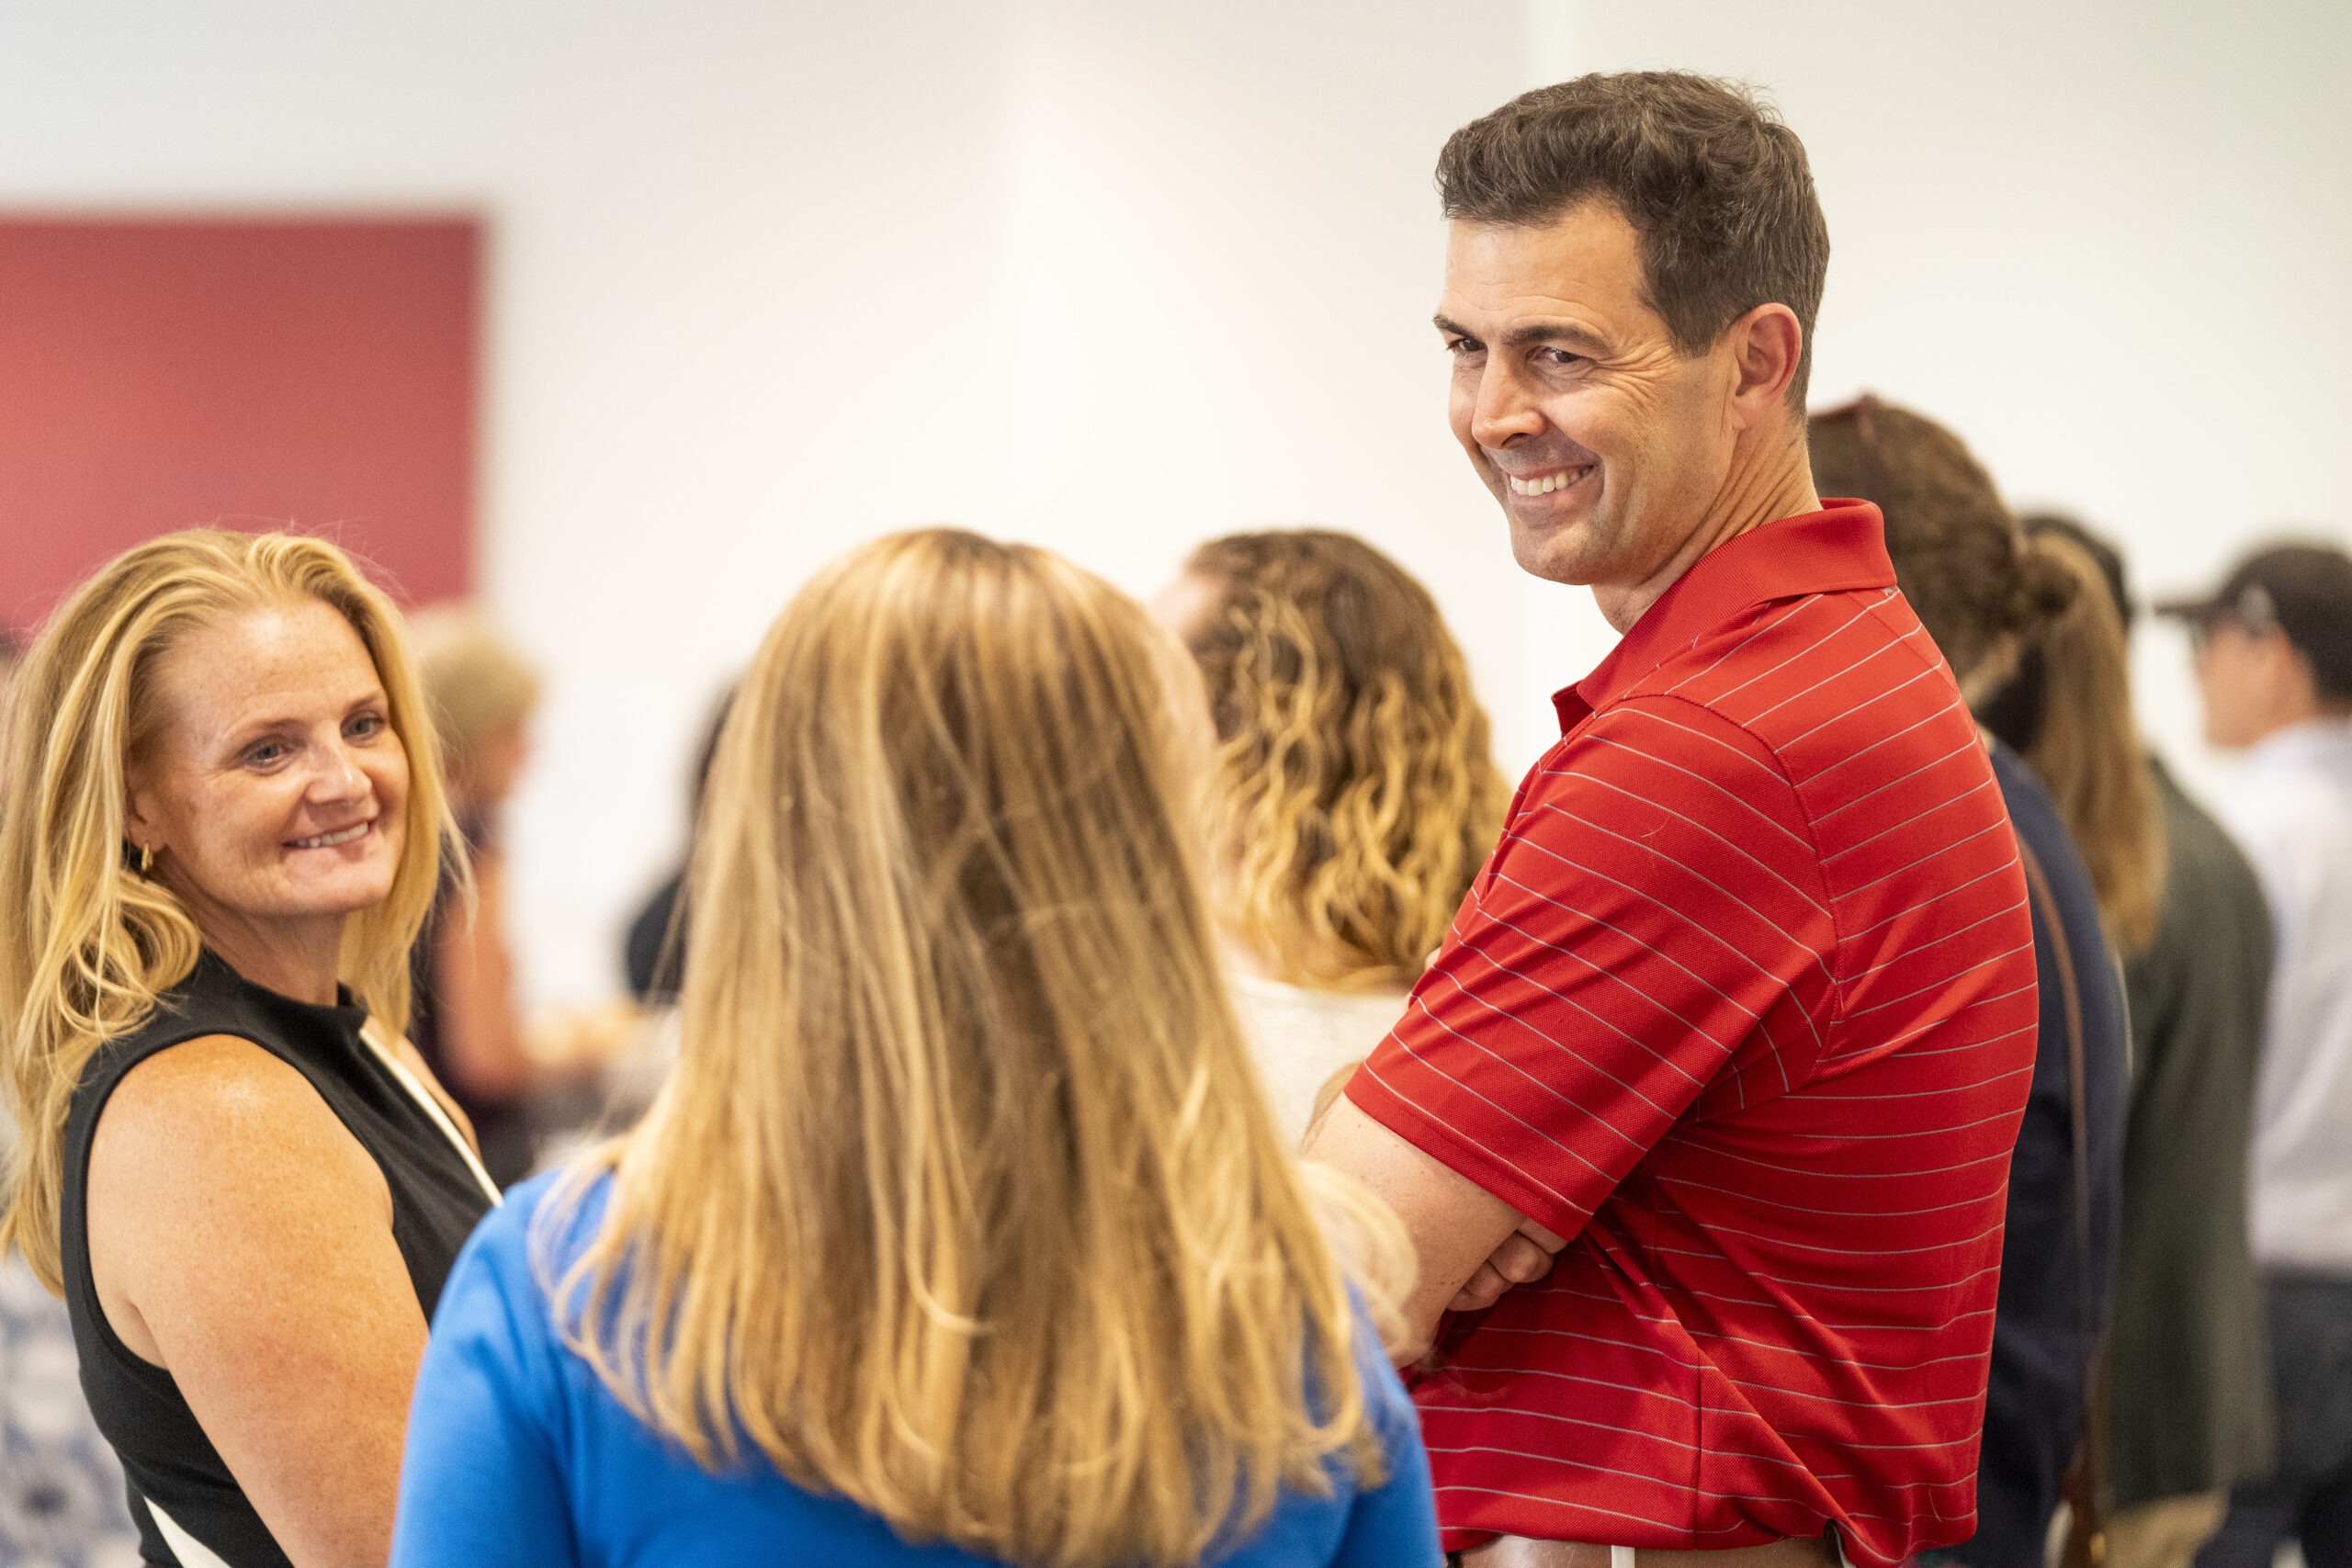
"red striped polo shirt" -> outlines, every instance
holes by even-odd
[[[1449,1548],[1503,1534],[1640,1547],[1725,1548],[1836,1529],[1852,1562],[1872,1568],[1970,1536],[2008,1164],[2033,1066],[2038,1003],[2027,897],[2014,838],[1977,730],[1939,652],[1895,587],[1875,507],[1838,501],[1743,535],[1702,558],[1648,611],[1594,674],[1556,699],[1565,735],[1521,784],[1502,839],[1398,1024],[1347,1090],[1367,1114],[1569,1241],[1546,1281],[1514,1290],[1487,1314],[1450,1318],[1415,1385]]]

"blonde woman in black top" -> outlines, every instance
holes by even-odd
[[[195,531],[141,545],[101,570],[52,615],[20,671],[5,750],[11,787],[0,852],[0,1073],[19,1145],[0,1192],[0,1235],[67,1303],[94,1416],[124,1462],[146,1560],[187,1568],[381,1564],[387,1555],[409,1395],[441,1282],[471,1225],[495,1200],[455,1111],[403,1039],[409,953],[452,832],[397,615],[336,548],[313,539]]]

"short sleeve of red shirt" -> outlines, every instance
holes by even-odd
[[[1562,1235],[1572,1235],[1701,1093],[1742,1097],[1752,1084],[1778,1092],[1809,1077],[1822,1045],[1815,1028],[1835,934],[1818,864],[1796,794],[1760,743],[1711,710],[1671,696],[1622,702],[1555,747],[1524,784],[1512,822],[1388,1044],[1355,1077],[1351,1097],[1402,1135]]]

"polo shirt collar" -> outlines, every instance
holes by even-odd
[[[1657,599],[1589,676],[1555,694],[1554,702],[1564,734],[1617,699],[1666,660],[1757,605],[1810,594],[1894,587],[1896,577],[1885,546],[1880,509],[1866,501],[1830,499],[1818,511],[1770,522],[1733,539],[1699,559]]]

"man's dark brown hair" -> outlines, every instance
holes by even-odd
[[[1803,352],[1788,394],[1792,407],[1803,406],[1829,249],[1826,229],[1801,141],[1742,85],[1675,71],[1588,75],[1529,92],[1453,133],[1436,168],[1442,214],[1449,220],[1512,226],[1546,224],[1584,201],[1599,198],[1613,203],[1638,234],[1647,299],[1684,355],[1703,354],[1733,321],[1760,304],[1781,303],[1795,315],[1803,333]]]

